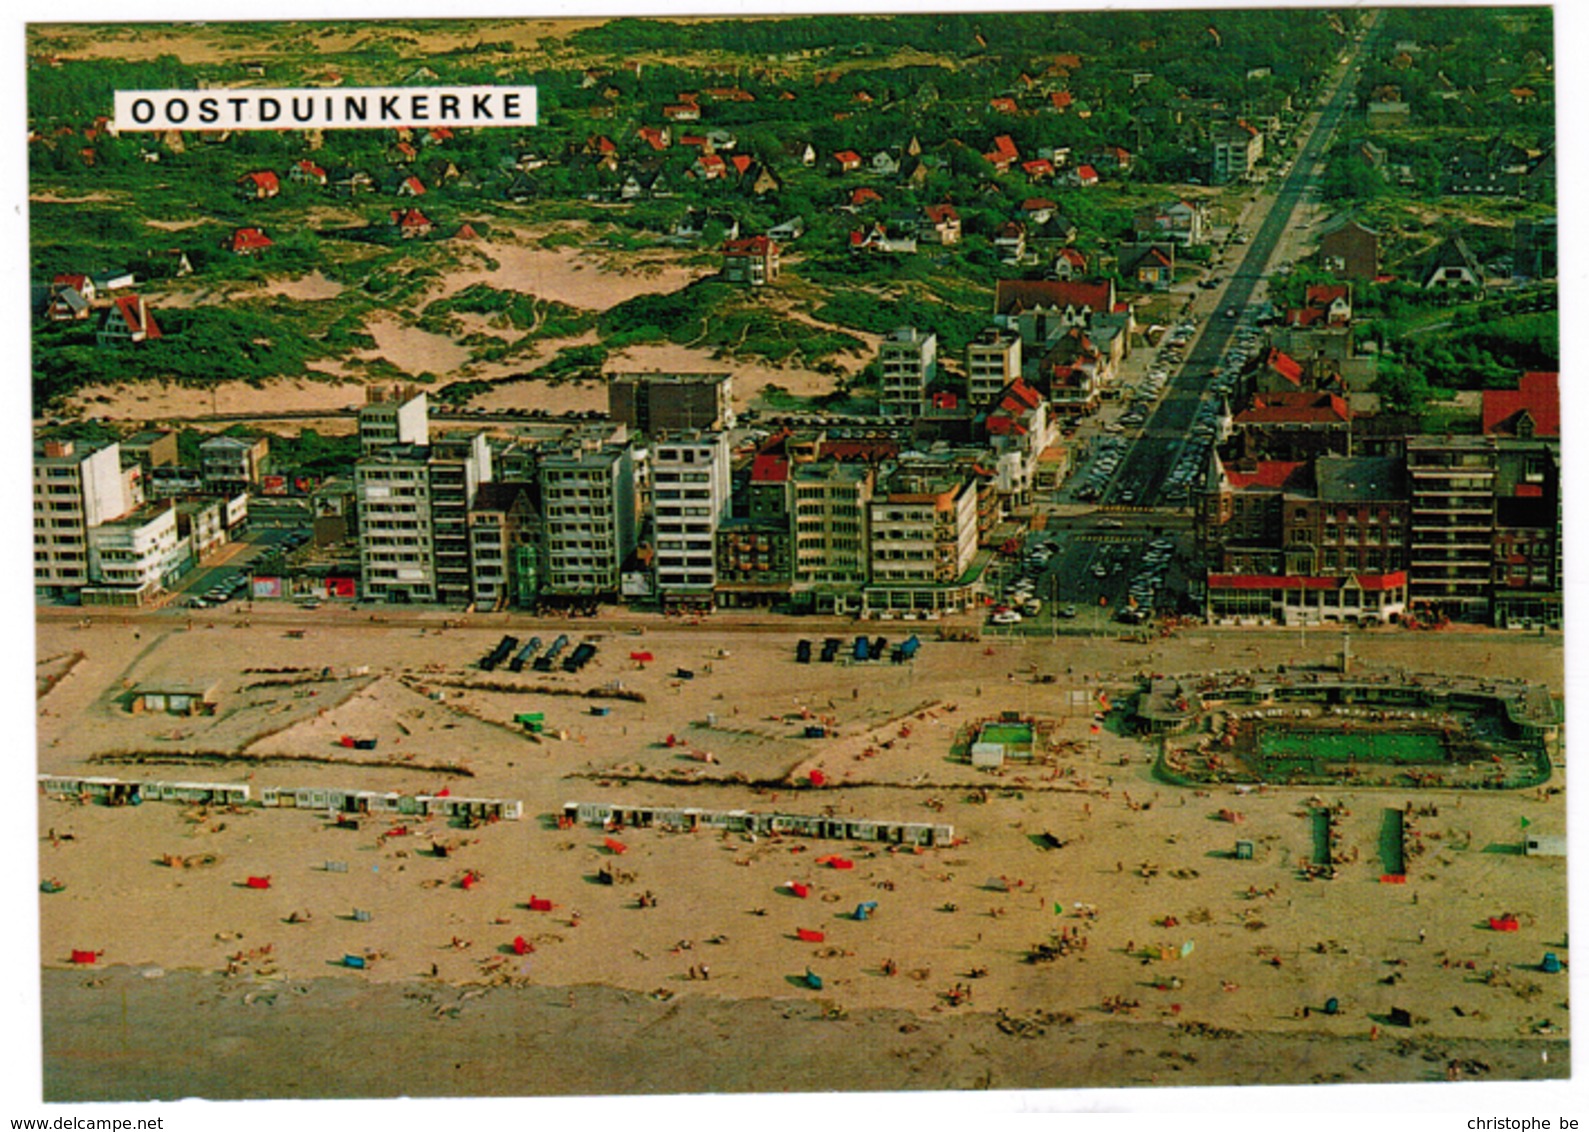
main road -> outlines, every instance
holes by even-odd
[[[1131,443],[1117,473],[1103,497],[1105,503],[1132,503],[1157,507],[1164,505],[1164,480],[1184,445],[1191,442],[1189,433],[1200,404],[1209,398],[1208,381],[1220,366],[1254,294],[1267,275],[1269,261],[1291,222],[1299,204],[1317,189],[1322,169],[1321,161],[1348,106],[1353,85],[1350,81],[1363,54],[1378,40],[1380,16],[1376,13],[1369,33],[1353,47],[1291,169],[1283,179],[1263,219],[1202,332],[1191,347],[1178,371],[1171,375],[1164,396],[1137,439]]]

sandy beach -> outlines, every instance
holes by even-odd
[[[1274,1060],[1264,1080],[1413,1080],[1565,1074],[1566,977],[1536,970],[1546,950],[1566,957],[1565,860],[1519,855],[1519,818],[1543,832],[1565,831],[1564,793],[1429,791],[1416,799],[1441,811],[1405,886],[1380,884],[1380,819],[1406,792],[1333,791],[1356,860],[1330,882],[1299,879],[1311,843],[1307,789],[1180,790],[1153,779],[1152,747],[1107,725],[1092,733],[1098,689],[1122,696],[1135,674],[1325,662],[1339,641],[1327,634],[1190,632],[1149,645],[1106,639],[925,644],[912,665],[796,665],[797,622],[775,631],[721,617],[696,628],[624,616],[560,624],[486,618],[445,630],[440,614],[269,611],[248,617],[40,620],[40,772],[295,786],[317,785],[522,799],[525,818],[464,829],[393,815],[341,829],[321,812],[39,803],[40,870],[67,888],[40,901],[46,988],[46,1082],[62,1098],[101,1088],[241,1096],[224,1058],[173,1083],[86,1072],[93,1059],[70,1035],[95,1008],[92,979],[115,978],[141,1010],[168,1011],[177,995],[197,1031],[289,1009],[314,1034],[312,1000],[350,994],[396,1018],[415,1001],[480,1020],[469,1041],[492,1045],[491,1002],[529,1000],[550,1014],[573,988],[606,987],[578,1011],[597,1048],[624,1035],[657,1052],[689,1030],[634,1028],[677,1008],[709,1031],[743,1008],[828,1020],[870,1087],[1028,1087],[1256,1080],[1248,1070],[1172,1058],[1213,1039],[1296,1042],[1309,1056]],[[560,828],[554,818],[568,801],[734,808],[953,824],[959,844],[914,852],[875,844],[628,828],[615,855],[597,827]],[[1422,634],[1357,634],[1352,649],[1361,662],[1455,673],[1498,670],[1561,687],[1560,641],[1453,631],[1433,650]],[[993,776],[947,757],[962,725],[1009,709],[1053,722],[1050,760]],[[560,630],[598,644],[598,658],[580,675],[474,670],[503,631],[550,640]],[[818,1066],[822,1057],[770,1032],[766,1045],[697,1064],[680,1088],[761,1089],[759,1057]],[[181,679],[215,681],[219,708],[212,718],[128,713],[117,699],[132,683]],[[519,1090],[547,1094],[671,1090],[664,1078],[608,1079],[596,1053]],[[912,1077],[910,1053],[847,1040],[878,1026],[959,1052]],[[380,1095],[382,1086],[275,1077],[269,1095]],[[1017,1049],[1055,1047],[1042,1068],[980,1048],[983,1030]],[[98,950],[111,975],[67,967],[72,949]],[[528,737],[512,717],[544,711],[548,734]],[[1487,916],[1516,914],[1519,932],[1490,932]],[[375,750],[344,750],[342,734],[377,739]],[[1064,956],[1032,963],[1034,948],[1063,943]],[[262,1026],[246,1042],[257,1053],[276,1039]],[[1254,860],[1234,859],[1236,837],[1255,843]],[[801,737],[812,718],[827,722],[823,741]],[[364,971],[340,966],[347,953],[370,957]],[[1413,1014],[1412,1028],[1389,1025],[1397,1007]],[[603,867],[633,876],[602,885]],[[591,690],[644,697],[592,700]]]

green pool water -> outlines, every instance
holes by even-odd
[[[1030,747],[1033,741],[1033,728],[1028,724],[991,723],[984,726],[978,736],[978,741],[1001,744],[1007,747]]]
[[[1420,764],[1443,763],[1447,761],[1446,745],[1439,734],[1419,731],[1326,731],[1279,729],[1266,729],[1258,735],[1259,754],[1266,760],[1293,760],[1326,763],[1343,763],[1353,758],[1361,762],[1400,764]]]

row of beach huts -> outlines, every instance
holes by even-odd
[[[569,802],[564,805],[563,820],[569,824],[599,825],[607,829],[657,827],[681,831],[710,830],[758,835],[784,834],[830,839],[842,839],[924,847],[948,846],[956,843],[953,825],[736,810],[714,810],[691,807]]]
[[[42,794],[78,798],[110,805],[137,805],[150,800],[188,804],[250,806],[277,809],[303,809],[348,814],[388,814],[450,818],[519,820],[522,816],[523,804],[517,800],[465,797],[445,793],[412,795],[390,792],[324,787],[292,787],[270,786],[261,788],[257,802],[248,784],[174,781],[133,781],[104,777],[41,775],[38,780]]]

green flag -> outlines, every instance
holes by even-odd
[[[1530,823],[1526,817],[1522,817],[1520,820],[1521,824],[1521,827],[1525,829],[1529,827]]]

